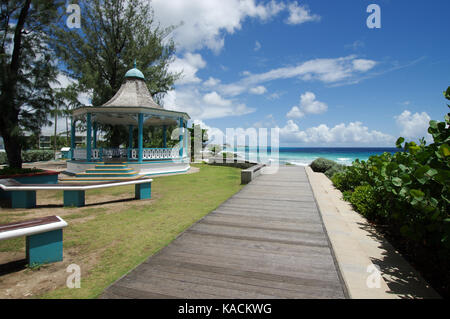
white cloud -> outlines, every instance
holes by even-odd
[[[322,59],[315,59],[306,61],[295,66],[290,66],[274,69],[264,73],[254,74],[249,74],[245,76],[240,80],[234,83],[220,85],[220,91],[224,94],[232,96],[242,94],[250,88],[259,84],[275,80],[295,78],[298,78],[304,81],[310,81],[317,80],[326,83],[334,83],[356,77],[360,74],[368,71],[376,65],[376,62],[372,60],[357,59],[355,55],[345,57]]]
[[[354,50],[358,50],[359,48],[363,48],[365,47],[365,43],[364,42],[360,40],[358,40],[354,41],[352,44],[348,45],[345,45],[346,48],[352,48]]]
[[[315,94],[311,92],[306,92],[300,96],[300,106],[295,106],[285,115],[289,118],[302,118],[306,114],[320,114],[326,112],[328,108],[327,104],[324,103],[317,100]]]
[[[425,112],[412,114],[409,110],[406,110],[399,115],[395,117],[397,125],[399,126],[401,130],[400,134],[405,138],[418,139],[424,137],[429,141],[433,140],[431,136],[427,131],[429,126],[430,116]]]
[[[356,59],[351,62],[353,62],[353,66],[355,70],[364,72],[369,70],[373,68],[376,64],[376,62],[371,60],[363,59]]]
[[[209,104],[219,106],[229,106],[233,103],[229,100],[223,99],[216,91],[203,95],[203,101]]]
[[[182,77],[175,83],[180,85],[198,83],[202,81],[196,75],[198,70],[203,68],[207,65],[200,54],[186,53],[183,58],[177,57],[169,66],[169,72],[175,73],[182,72]]]
[[[302,112],[298,106],[293,106],[291,110],[288,112],[286,116],[289,118],[302,118],[305,114]]]
[[[263,86],[258,86],[253,88],[252,88],[248,91],[251,93],[257,95],[261,95],[267,92],[267,89]]]
[[[225,99],[218,93],[214,91],[203,95],[198,89],[192,88],[181,88],[176,90],[168,92],[164,98],[163,103],[165,108],[173,110],[187,112],[191,117],[193,119],[201,120],[243,115],[251,113],[256,109],[248,107],[243,103],[230,99]]]
[[[204,85],[208,87],[214,87],[218,85],[219,83],[220,85],[221,80],[216,78],[210,77],[209,78],[209,79],[204,82]]]
[[[223,48],[225,34],[231,34],[240,29],[244,20],[248,18],[256,19],[264,22],[276,15],[284,9],[284,5],[273,0],[270,2],[258,3],[254,0],[229,0],[225,1],[221,0],[173,0],[169,1],[165,0],[152,0],[152,6],[155,11],[155,15],[163,26],[180,25],[173,33],[175,41],[181,50],[192,51],[206,47],[217,53]]]
[[[383,146],[392,144],[394,140],[392,136],[373,130],[371,131],[360,122],[351,122],[347,124],[341,123],[331,128],[324,124],[304,130],[300,130],[299,126],[292,120],[289,120],[284,127],[280,128],[280,137],[282,143],[304,143],[318,145],[343,145],[383,145]]]
[[[328,108],[326,104],[317,100],[315,94],[311,92],[307,92],[303,94],[302,94],[300,98],[300,105],[303,112],[307,113],[316,114],[320,114],[326,112]]]
[[[259,41],[256,41],[255,44],[254,51],[259,51],[261,49],[261,45]]]
[[[256,128],[272,128],[277,126],[275,120],[273,116],[273,114],[270,114],[266,116],[265,117],[262,121],[259,121],[253,124],[253,127]]]
[[[289,16],[287,20],[286,21],[287,24],[295,25],[313,21],[320,21],[321,17],[320,16],[315,14],[311,14],[310,10],[305,6],[304,5],[300,5],[296,2],[292,2],[294,3],[289,4],[288,8],[289,12]]]
[[[223,138],[224,134],[223,131],[218,128],[209,126],[205,122],[201,120],[196,119],[191,122],[196,125],[200,125],[201,128],[207,130],[208,142],[208,143],[215,144],[222,144],[223,142]]]

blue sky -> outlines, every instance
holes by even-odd
[[[156,18],[164,25],[183,23],[172,35],[178,46],[177,59],[170,68],[174,71],[184,71],[185,77],[176,83],[176,89],[167,95],[164,103],[166,108],[187,111],[195,121],[209,128],[211,132],[228,128],[280,127],[281,146],[391,146],[399,135],[414,139],[426,135],[427,122],[431,119],[441,120],[448,111],[442,93],[450,84],[450,45],[448,41],[450,2],[442,0],[428,1],[390,1],[386,0],[368,1],[282,1],[230,0],[226,1],[206,0],[152,0]],[[381,9],[381,29],[369,29],[366,24],[367,5],[377,3]]]

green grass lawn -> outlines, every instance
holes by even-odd
[[[154,178],[151,201],[125,201],[106,208],[101,205],[79,209],[71,208],[63,209],[67,213],[63,217],[69,224],[64,233],[64,248],[66,253],[70,250],[72,262],[89,265],[87,272],[82,270],[81,289],[60,288],[46,292],[38,297],[51,298],[94,298],[101,294],[106,287],[164,247],[194,223],[216,208],[227,199],[241,189],[240,180],[240,169],[199,165],[192,165],[200,168],[200,173],[159,177]],[[134,185],[116,188],[87,191],[87,198],[104,195],[115,196],[129,192],[130,198],[134,196]],[[0,251],[23,250],[23,240],[0,241]],[[12,218],[5,213],[0,218],[0,223],[8,221]],[[49,193],[50,198],[56,193]],[[49,208],[48,215],[53,214]]]

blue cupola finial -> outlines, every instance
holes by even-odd
[[[139,70],[137,68],[136,58],[134,61],[134,68],[129,70],[125,75],[125,78],[137,78],[145,80],[143,73]]]

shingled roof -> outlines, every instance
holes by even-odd
[[[113,98],[103,105],[105,107],[136,107],[155,108],[162,109],[163,107],[157,104],[153,99],[148,89],[141,71],[135,68],[130,70],[129,70],[125,76],[125,79],[120,88]]]

